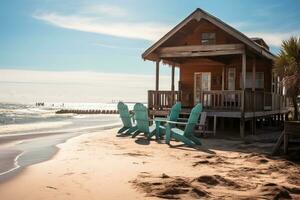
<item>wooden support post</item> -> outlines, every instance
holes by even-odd
[[[256,133],[256,117],[253,117],[252,120],[252,134],[255,135]]]
[[[159,90],[159,61],[160,63],[159,59],[157,62],[156,60],[156,80],[155,91],[158,92]],[[158,109],[160,108],[159,95],[160,94],[156,93],[155,102],[155,108]]]
[[[244,138],[245,134],[245,119],[246,118],[242,117],[240,119],[240,137],[243,138]]]
[[[159,89],[159,62],[161,61],[156,61],[156,81],[155,90],[158,91]]]
[[[253,58],[252,73],[252,86],[253,98],[252,96],[253,100],[253,110],[252,127],[252,134],[255,135],[256,131],[256,119],[255,115],[256,109],[256,95],[255,91],[256,87],[256,57]]]
[[[253,58],[252,74],[252,90],[254,93],[256,86],[256,57]]]
[[[225,89],[225,66],[223,66],[222,69],[222,91],[226,90]]]
[[[287,133],[284,131],[284,154],[287,154],[288,152],[288,142],[289,138]]]
[[[242,55],[242,90],[245,90],[246,86],[246,55],[245,51]]]
[[[256,92],[255,94],[256,86],[256,57],[253,58],[252,74],[252,84],[253,100],[253,110],[255,116],[256,106]]]
[[[175,80],[175,66],[172,66],[171,79],[171,84],[172,98],[171,96],[172,100],[172,105],[175,104],[174,99],[175,101],[175,96],[174,92],[175,88],[175,82],[174,84]]]
[[[213,133],[215,137],[216,135],[217,121],[217,117],[215,114],[214,116],[214,124]]]
[[[245,96],[246,80],[246,53],[245,51],[242,55],[242,95],[241,110],[240,127],[240,134],[241,138],[244,138],[245,134]]]
[[[175,66],[172,66],[172,72],[171,83],[172,81],[171,85],[171,89],[174,93],[175,87]]]

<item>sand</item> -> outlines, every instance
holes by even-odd
[[[271,149],[273,144],[265,144],[259,143],[245,144],[239,141],[232,141],[220,139],[203,139],[203,146],[197,149],[188,148],[176,142],[172,143],[176,146],[170,147],[165,144],[154,141],[149,142],[141,136],[134,139],[127,137],[116,137],[117,128],[83,135],[73,138],[62,144],[58,145],[60,150],[51,160],[28,167],[15,177],[1,184],[0,189],[1,199],[8,200],[31,199],[29,200],[52,199],[160,199],[195,199],[199,198],[210,199],[300,199],[300,165],[280,158],[269,157],[265,153]]]

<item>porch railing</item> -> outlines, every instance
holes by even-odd
[[[244,103],[244,111],[246,112],[279,110],[286,109],[287,105],[286,97],[281,95],[269,92],[259,91],[244,91],[244,102],[242,100],[243,90],[228,91],[215,90],[211,91],[200,91],[198,102],[202,102],[204,109],[209,110],[235,111],[241,111]],[[162,110],[166,108],[171,108],[176,101],[181,101],[181,91],[152,91],[148,91],[148,108],[151,109]]]
[[[212,91],[204,91],[200,92],[200,97],[199,102],[202,102],[204,108],[210,110],[208,109],[217,110],[238,110],[242,107],[241,106],[242,91],[227,91],[216,90]]]
[[[180,101],[181,99],[181,92],[179,91],[157,91],[149,90],[148,93],[148,108],[151,109],[159,109],[170,108],[174,105],[176,101]]]
[[[266,111],[273,110],[272,107],[272,93],[268,92],[260,91],[254,91],[256,92],[250,91],[245,91],[245,110],[246,112],[253,111]]]

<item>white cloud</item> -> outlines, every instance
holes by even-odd
[[[292,31],[294,32],[283,33],[279,33],[273,32],[275,33],[267,32],[250,32],[244,33],[249,37],[259,37],[264,39],[268,45],[276,47],[280,47],[283,40],[285,40],[292,36],[296,36],[299,35],[299,31]]]
[[[244,34],[251,38],[252,37],[256,37],[263,38],[266,42],[269,45],[275,47],[280,47],[283,40],[285,40],[292,36],[298,36],[300,31],[283,32],[279,32],[273,31],[275,32],[267,31],[252,32],[250,31],[242,31]],[[250,29],[255,29],[255,24],[247,22],[239,21],[241,22],[233,22],[229,23],[231,26],[238,30],[242,30],[245,28]]]
[[[107,16],[120,17],[125,17],[129,15],[127,11],[124,9],[120,7],[112,5],[104,4],[100,4],[98,5],[90,5],[85,7],[80,13],[85,14],[95,14],[97,15],[102,14]]]
[[[116,21],[111,21],[106,18],[76,15],[63,15],[55,13],[42,13],[40,14],[35,14],[34,18],[44,21],[58,27],[80,31],[102,34],[113,36],[120,37],[135,39],[141,39],[151,41],[155,41],[168,31],[171,27],[167,25],[159,24],[161,23],[137,22],[128,22],[120,20]]]

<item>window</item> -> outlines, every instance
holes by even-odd
[[[208,45],[215,44],[216,42],[216,34],[214,33],[202,33],[201,42],[203,45]]]
[[[255,88],[262,89],[264,88],[264,72],[256,72]],[[252,72],[247,72],[246,75],[246,88],[252,88]],[[242,75],[240,72],[240,87],[242,84]]]

